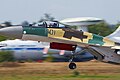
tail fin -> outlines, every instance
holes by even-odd
[[[115,42],[116,42],[120,43],[120,25],[113,33],[108,36],[106,36],[106,37]]]

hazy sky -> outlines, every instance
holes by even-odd
[[[6,21],[12,21],[14,23],[21,23],[21,22],[26,20],[30,22],[34,22],[39,20],[43,15],[45,13],[49,13],[53,16],[59,20],[66,18],[79,17],[96,17],[105,19],[107,22],[112,23],[117,23],[117,21],[120,21],[120,0],[0,0],[0,23]]]

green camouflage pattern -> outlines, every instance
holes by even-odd
[[[115,42],[112,41],[104,37],[90,33],[76,30],[75,29],[65,28],[51,28],[47,27],[49,28],[37,27],[24,27],[23,29],[23,33],[26,35],[27,34],[41,36],[45,37],[54,38],[58,39],[71,41],[83,43],[86,43],[90,45],[94,45],[105,46],[115,46]]]

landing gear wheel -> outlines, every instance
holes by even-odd
[[[69,68],[72,69],[76,69],[76,64],[72,62],[69,64]]]

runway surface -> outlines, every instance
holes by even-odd
[[[80,79],[85,80],[83,79],[88,80],[96,80],[98,78],[101,80],[114,80],[112,79],[119,80],[120,78],[120,65],[116,65],[110,64],[94,61],[90,61],[88,62],[79,62],[75,63],[77,64],[77,69],[73,70],[71,70],[68,68],[68,64],[70,63],[64,62],[58,62],[50,63],[52,62],[36,63],[37,62],[33,63],[34,62],[30,63],[1,63],[0,66],[0,77],[2,77],[2,78],[7,80],[11,80],[15,77],[16,80],[18,80],[20,79],[16,79],[19,78],[23,78],[21,79],[20,80],[24,79],[25,77],[25,80],[27,80],[29,78],[30,78],[29,80],[37,80],[36,78],[36,77],[39,78],[38,80],[47,80],[48,77],[50,80],[53,80],[50,78],[55,78],[53,79],[59,78],[63,78],[65,80],[76,80]],[[78,77],[71,78],[71,76],[76,76]],[[60,79],[59,79],[57,80],[62,80]],[[2,80],[1,78],[0,80]],[[76,74],[77,73],[79,74]],[[7,77],[9,78],[6,78]]]

